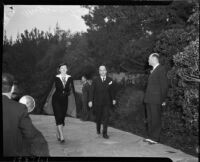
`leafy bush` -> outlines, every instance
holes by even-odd
[[[169,98],[168,99],[168,112],[166,114],[172,111],[175,113],[179,113],[181,118],[179,121],[182,127],[178,127],[183,131],[194,135],[198,135],[198,105],[199,101],[198,97],[199,97],[198,91],[199,87],[199,55],[198,57],[199,49],[199,41],[198,34],[199,36],[198,26],[199,22],[198,3],[197,4],[193,11],[195,12],[188,18],[188,24],[183,28],[176,28],[167,30],[162,32],[158,37],[158,41],[157,41],[154,49],[161,54],[167,58],[165,63],[172,67],[168,73],[168,77],[170,78],[171,82],[171,87],[168,94]],[[169,123],[172,123],[173,119],[167,119]]]
[[[178,52],[183,50],[184,47],[188,44],[190,39],[189,38],[189,33],[183,28],[179,28],[181,29],[171,29],[164,31],[159,35],[158,34],[156,45],[155,43],[154,51],[157,52],[162,55],[162,58],[165,58],[161,60],[161,64],[164,64],[168,66],[168,67],[172,67],[173,65],[172,58],[173,60],[173,55],[174,55]]]
[[[199,74],[199,10],[199,6],[197,1],[197,5],[194,9],[195,12],[189,17],[187,26],[184,26],[184,28],[180,28],[172,29],[164,31],[158,36],[158,40],[155,47],[155,51],[161,54],[167,58],[164,64],[168,64],[171,69],[169,68],[168,76],[171,82],[171,86],[168,93],[168,103],[166,109],[163,110],[163,127],[162,135],[171,139],[165,142],[168,143],[185,151],[195,154],[195,148],[198,144],[198,135],[199,131],[198,127],[199,113],[198,115],[199,109],[199,81],[200,83]],[[181,137],[185,140],[178,140],[179,137]],[[174,139],[170,138],[173,137]]]
[[[198,133],[198,121],[199,117],[198,113],[199,103],[199,81],[200,83],[199,74],[200,74],[199,69],[199,56],[198,58],[199,50],[199,40],[198,37],[195,41],[191,41],[191,43],[185,48],[183,52],[179,52],[176,56],[175,54],[173,59],[175,64],[175,65],[169,73],[169,77],[173,80],[178,80],[178,84],[173,84],[175,88],[172,90],[174,90],[172,94],[171,93],[171,98],[177,99],[177,93],[178,95],[178,100],[174,102],[176,103],[180,106],[182,107],[183,119],[184,120],[186,129],[193,134],[197,135]]]
[[[116,128],[135,133],[142,136],[145,136],[145,131],[144,118],[145,120],[144,113],[144,106],[143,102],[144,92],[134,86],[132,86],[128,85],[130,86],[122,87],[117,93],[117,101],[118,101],[117,105],[110,114],[110,119],[109,121],[110,125]]]
[[[189,24],[190,23],[189,27],[190,31],[188,33],[190,36],[190,41],[189,45],[186,46],[183,51],[179,51],[173,58],[174,63],[174,67],[172,69],[169,73],[169,77],[171,78],[172,82],[173,83],[179,83],[177,84],[173,84],[174,87],[174,93],[171,94],[171,98],[177,98],[173,96],[179,91],[176,90],[180,90],[181,94],[179,94],[179,98],[180,98],[179,102],[182,108],[183,118],[185,129],[191,134],[198,135],[199,129],[198,131],[199,107],[199,85],[200,81],[199,74],[200,76],[199,67],[199,13],[199,5],[197,1],[195,9],[193,10],[195,11],[190,17],[188,20]]]
[[[29,95],[33,96],[36,101],[36,107],[33,113],[42,113],[42,108],[45,102],[47,96],[51,88],[56,71],[56,68],[62,59],[65,52],[65,46],[66,40],[61,40],[58,42],[57,34],[53,35],[47,31],[44,35],[44,31],[39,31],[36,28],[29,32],[26,30],[22,33],[20,38],[18,35],[16,42],[9,42],[6,37],[4,37],[3,56],[3,72],[7,72],[15,75],[16,79],[21,90],[22,95]]]

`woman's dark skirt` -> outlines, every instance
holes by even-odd
[[[64,94],[60,94],[54,93],[52,97],[52,105],[53,109],[56,122],[56,125],[63,125],[64,127],[65,123],[65,117],[67,112],[68,104],[68,95]]]

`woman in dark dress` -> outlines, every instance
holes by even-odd
[[[57,130],[57,138],[62,144],[65,140],[64,139],[63,132],[63,128],[65,125],[65,118],[68,106],[68,97],[72,91],[75,92],[73,82],[73,80],[71,76],[67,74],[68,69],[66,64],[60,64],[58,68],[58,71],[61,73],[55,76],[55,87],[56,89],[52,97],[52,105],[55,118],[56,122]]]

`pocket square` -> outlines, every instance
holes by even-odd
[[[112,82],[113,81],[109,82],[109,85],[113,84],[112,83]]]

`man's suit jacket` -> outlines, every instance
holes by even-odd
[[[164,101],[167,95],[168,87],[168,81],[166,69],[162,65],[158,65],[153,71],[150,75],[148,79],[148,83],[145,95],[144,100],[145,103],[158,104],[162,104]]]
[[[30,119],[28,113],[26,106],[10,99],[6,96],[2,95],[3,109],[3,155],[6,156],[26,156],[22,154],[23,139],[32,139],[37,135],[37,131],[34,128]]]
[[[91,89],[89,97],[89,101],[93,101],[93,105],[95,109],[97,109],[102,108],[100,107],[104,105],[111,106],[112,106],[112,100],[115,100],[114,90],[113,83],[111,78],[107,76],[105,81],[103,83],[100,76],[99,76],[92,80],[92,82]]]

